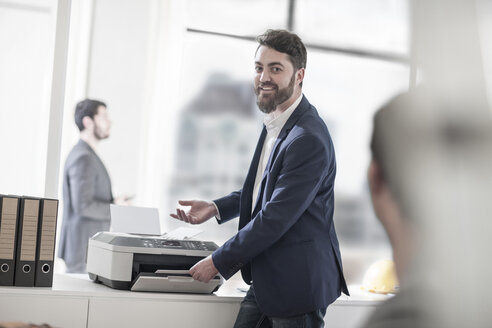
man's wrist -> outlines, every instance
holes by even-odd
[[[221,223],[221,219],[219,210],[215,202],[212,202],[212,203],[215,208],[216,211],[215,214],[216,212],[215,216],[214,214],[215,218],[219,224]]]

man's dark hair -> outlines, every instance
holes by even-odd
[[[279,52],[287,54],[296,71],[301,68],[306,68],[307,56],[307,51],[302,41],[299,36],[286,30],[275,30],[269,29],[263,34],[257,37],[256,39],[259,44],[257,51],[260,46],[266,46]]]
[[[93,119],[98,112],[99,106],[107,107],[105,103],[101,101],[89,99],[85,99],[77,103],[74,118],[75,118],[75,122],[80,131],[84,130],[83,122],[83,118],[87,116]]]

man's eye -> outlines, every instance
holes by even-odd
[[[278,67],[273,67],[272,70],[272,72],[279,72],[282,70]]]
[[[256,72],[261,72],[262,71],[262,67],[256,66],[255,69]]]

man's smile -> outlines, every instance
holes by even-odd
[[[277,88],[274,86],[259,86],[258,88],[260,92],[265,93],[271,93],[275,91],[276,91]]]

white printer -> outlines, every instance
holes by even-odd
[[[209,255],[219,247],[212,242],[193,240],[170,240],[157,236],[146,236],[112,232],[98,232],[89,241],[87,259],[87,269],[90,279],[116,289],[125,289],[135,291],[196,293],[211,293],[217,290],[223,283],[223,279],[220,275],[215,277],[207,283],[196,281],[188,274],[188,270],[196,263]]]

